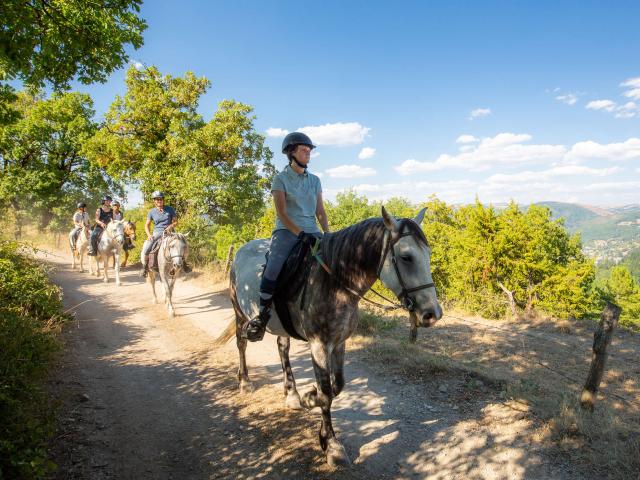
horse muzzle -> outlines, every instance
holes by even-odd
[[[427,308],[424,312],[416,314],[418,326],[425,327],[429,327],[433,326],[436,322],[442,318],[443,313],[442,309],[439,304],[434,307]]]

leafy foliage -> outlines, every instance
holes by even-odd
[[[21,114],[21,118],[15,123],[0,128],[0,208],[9,208],[16,218],[19,228],[24,221],[33,220],[42,227],[48,226],[56,232],[67,228],[76,203],[81,200],[91,203],[107,191],[122,193],[122,188],[96,166],[90,163],[82,153],[83,145],[95,134],[96,126],[92,119],[94,112],[92,99],[87,94],[73,93],[54,94],[49,100],[25,91],[19,93],[14,106]]]
[[[622,308],[620,319],[621,324],[640,328],[640,284],[635,280],[626,266],[620,265],[612,268],[609,277],[604,281],[603,289],[605,298],[613,302]]]
[[[176,207],[179,217],[190,216],[189,222],[195,229],[207,225],[239,225],[254,221],[264,210],[264,200],[274,169],[271,163],[272,153],[264,144],[264,137],[255,131],[251,107],[231,100],[222,101],[212,119],[207,123],[197,112],[198,102],[211,83],[205,78],[196,78],[190,71],[183,77],[162,76],[155,66],[139,70],[131,67],[126,75],[127,93],[115,100],[106,116],[105,124],[87,144],[86,151],[92,160],[116,178],[126,181],[138,183],[145,197],[158,188],[166,193],[168,203]]]
[[[61,292],[59,288],[51,284],[44,269],[24,254],[26,248],[14,242],[0,241],[0,419],[0,477],[13,478],[29,478],[42,477],[50,467],[46,459],[45,441],[52,428],[50,411],[41,384],[49,362],[58,347],[54,336],[57,324],[61,321]]]
[[[124,46],[131,45],[137,49],[143,44],[142,33],[147,25],[138,15],[143,0],[93,0],[89,7],[85,0],[35,0],[31,1],[3,0],[0,9],[0,70],[10,79],[19,77],[27,84],[41,88],[46,80],[56,89],[67,89],[71,79],[77,77],[80,82],[88,84],[97,81],[104,82],[112,72],[126,64],[129,59]]]

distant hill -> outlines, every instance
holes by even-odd
[[[592,221],[600,217],[607,217],[612,215],[606,210],[575,204],[558,202],[540,202],[535,204],[537,205],[548,207],[551,211],[555,219],[563,218],[565,227],[573,233],[577,231],[581,231],[581,227],[587,222]],[[604,211],[607,214],[603,215]]]

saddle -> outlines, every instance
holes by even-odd
[[[273,304],[283,327],[291,337],[305,341],[308,340],[299,335],[294,326],[290,310],[287,302],[293,298],[304,288],[306,288],[307,281],[313,262],[313,258],[311,254],[311,248],[308,243],[299,240],[293,247],[277,279],[275,291],[273,297]]]

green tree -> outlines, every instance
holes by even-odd
[[[611,300],[622,308],[622,313],[620,319],[620,323],[640,328],[640,286],[630,273],[629,269],[624,266],[619,265],[612,268],[610,275],[605,284],[604,290],[606,299]]]
[[[8,79],[19,78],[31,86],[41,87],[49,81],[55,89],[66,89],[75,76],[81,83],[103,82],[115,70],[126,64],[129,58],[125,51],[127,44],[139,49],[143,42],[142,33],[147,25],[138,15],[143,0],[93,0],[89,3],[83,0],[33,0],[29,1],[5,0],[0,3],[0,70]]]
[[[330,229],[333,231],[342,229],[354,224],[367,218],[380,216],[380,209],[376,205],[370,204],[366,196],[358,194],[351,190],[337,194],[335,202],[326,202],[326,208]]]
[[[0,127],[0,208],[13,214],[17,219],[18,235],[22,221],[33,220],[42,228],[49,226],[61,229],[70,222],[69,217],[75,209],[75,203],[81,200],[91,202],[106,191],[122,194],[122,189],[101,170],[89,162],[82,152],[83,144],[95,134],[96,126],[92,119],[94,115],[92,99],[87,95],[78,93],[56,93],[49,99],[26,92],[19,92],[14,107],[22,116],[15,124]]]
[[[191,215],[193,225],[218,224],[239,225],[256,221],[261,215],[264,208],[264,201],[274,169],[271,163],[272,153],[264,144],[264,137],[254,130],[252,107],[230,100],[222,101],[212,119],[207,123],[197,112],[198,102],[211,83],[205,78],[198,78],[189,72],[183,77],[163,76],[155,66],[139,70],[132,67],[127,71],[127,91],[124,97],[117,97],[107,113],[104,124],[86,146],[86,152],[94,162],[118,179],[137,183],[146,197],[156,188],[165,191],[169,202],[176,207],[180,216]]]

